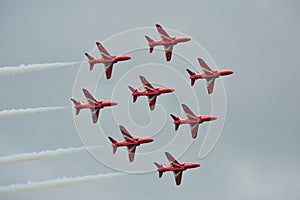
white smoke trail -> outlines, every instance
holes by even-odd
[[[32,114],[40,112],[45,112],[58,110],[63,109],[68,107],[61,106],[57,106],[59,107],[40,107],[34,108],[18,109],[4,110],[0,111],[0,117],[8,117],[18,115],[28,114]]]
[[[101,174],[72,177],[66,177],[55,179],[38,182],[31,182],[15,184],[10,185],[6,186],[0,186],[0,195],[12,194],[15,193],[25,191],[31,191],[35,190],[48,189],[52,188],[61,187],[74,184],[85,183],[98,180],[116,177],[125,175],[127,174],[121,173],[111,173],[103,174],[99,173]]]
[[[54,157],[66,155],[80,152],[85,151],[89,149],[104,147],[104,145],[100,146],[84,147],[82,147],[58,148],[60,149],[52,150],[48,150],[37,152],[25,153],[17,154],[1,157],[0,158],[0,165],[6,165],[19,163],[28,161],[44,159]]]
[[[62,67],[70,66],[80,63],[78,62],[60,62],[56,63],[52,63],[38,64],[33,64],[25,65],[23,64],[19,66],[9,66],[1,67],[0,70],[0,76],[7,75],[12,75],[20,73],[31,72],[39,71],[49,69],[59,68]]]

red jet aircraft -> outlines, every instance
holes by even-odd
[[[167,61],[170,61],[172,56],[172,54],[173,46],[179,43],[186,42],[191,40],[191,38],[187,38],[173,37],[169,36],[165,30],[158,24],[155,25],[162,39],[163,40],[154,40],[147,36],[144,37],[147,39],[149,47],[150,47],[150,52],[151,54],[155,46],[160,46],[158,45],[164,46],[165,50],[166,58]]]
[[[208,94],[211,94],[213,91],[215,80],[217,78],[220,76],[224,76],[229,75],[233,73],[233,71],[229,70],[223,70],[219,71],[210,69],[210,68],[205,62],[205,61],[200,58],[198,58],[198,60],[202,69],[204,73],[202,74],[198,72],[195,73],[188,69],[186,69],[190,76],[191,82],[191,86],[193,86],[195,82],[195,80],[200,79],[205,79],[207,83],[207,86]]]
[[[115,154],[117,150],[118,147],[122,146],[126,146],[128,149],[128,151],[129,161],[132,162],[134,161],[134,157],[136,149],[136,147],[140,145],[140,144],[149,143],[153,141],[153,139],[151,138],[133,138],[125,128],[121,124],[119,127],[122,134],[125,140],[126,141],[117,141],[110,137],[108,137],[112,144],[113,150],[113,154]]]
[[[188,118],[185,118],[177,117],[172,114],[170,116],[173,118],[175,126],[175,131],[177,131],[181,123],[182,124],[189,124],[191,129],[192,138],[195,139],[197,136],[199,125],[200,124],[204,122],[209,121],[215,120],[218,118],[214,116],[197,116],[191,111],[187,105],[183,104],[182,103],[182,107],[187,117]]]
[[[105,70],[106,74],[106,79],[110,79],[112,72],[113,68],[113,64],[119,62],[119,61],[123,61],[131,59],[131,56],[111,56],[107,51],[101,44],[100,42],[96,42],[96,45],[101,54],[102,58],[95,57],[95,58],[91,56],[87,53],[85,53],[88,59],[88,63],[90,63],[90,70],[91,72],[95,64],[100,63],[104,63]]]
[[[180,185],[181,183],[183,171],[184,171],[191,168],[195,168],[200,166],[200,164],[194,163],[179,163],[170,153],[166,152],[165,153],[165,154],[170,163],[170,165],[163,164],[159,164],[155,162],[154,163],[157,167],[158,168],[157,170],[159,173],[159,178],[161,178],[164,172],[169,171],[173,171],[175,177],[176,185]]]
[[[100,110],[101,109],[108,106],[112,106],[117,105],[117,102],[107,101],[98,101],[89,93],[87,89],[82,89],[85,96],[87,100],[87,103],[78,101],[74,100],[76,99],[71,98],[71,100],[74,104],[74,108],[76,109],[76,115],[78,115],[81,109],[90,109],[91,111],[93,123],[97,123],[98,118]]]
[[[151,111],[155,109],[156,100],[157,96],[158,96],[165,93],[170,93],[174,91],[174,89],[170,88],[155,88],[147,81],[145,77],[141,76],[139,76],[140,79],[145,89],[146,90],[136,89],[135,89],[130,86],[128,86],[132,93],[133,98],[133,102],[136,102],[138,96],[147,96],[148,98],[150,109]]]

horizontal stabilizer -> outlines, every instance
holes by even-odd
[[[135,103],[137,99],[138,96],[134,95],[133,98],[133,103]]]
[[[179,123],[175,123],[175,130],[176,132],[179,128],[180,123],[179,125]]]
[[[195,82],[195,79],[193,78],[191,78],[191,86],[193,86]]]
[[[75,106],[80,104],[80,102],[75,100],[76,99],[71,98],[71,101],[74,103],[76,111],[76,115],[78,115],[79,114],[81,109],[78,107]]]
[[[94,64],[92,63],[90,63],[90,71],[92,71],[94,66]]]
[[[115,154],[117,150],[117,145],[114,145],[118,142],[117,141],[110,137],[108,137],[112,144],[113,150],[113,154]]]
[[[163,171],[159,171],[159,178],[161,178],[163,174]]]
[[[150,53],[152,53],[154,48],[153,46],[150,46]]]

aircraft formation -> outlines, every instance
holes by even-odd
[[[108,52],[100,42],[96,42],[96,45],[102,57],[101,58],[93,57],[87,53],[85,53],[90,67],[91,72],[96,64],[104,64],[106,79],[111,79],[114,64],[121,61],[125,61],[131,59],[131,56],[125,55],[110,55]],[[139,96],[146,96],[148,100],[150,111],[154,111],[157,98],[160,95],[175,92],[175,89],[171,88],[155,88],[144,76],[140,75],[139,78],[145,89],[135,88],[129,86],[134,104]],[[206,79],[208,94],[212,94],[214,88],[215,80],[221,76],[231,75],[234,72],[230,70],[212,70],[202,58],[197,58],[203,72],[203,73],[190,71],[190,69],[186,69],[189,75],[192,87],[197,79]],[[106,107],[114,106],[118,104],[117,102],[101,100],[102,101],[95,99],[91,93],[87,89],[83,88],[82,90],[87,102],[81,102],[71,98],[77,115],[79,114],[81,109],[90,109],[93,123],[97,123],[99,116],[100,110]],[[169,114],[174,121],[175,129],[176,132],[181,124],[189,124],[190,126],[192,139],[196,139],[200,124],[211,121],[216,120],[217,116],[203,116],[194,114],[190,108],[185,104],[181,104],[182,108],[185,112],[186,118],[178,117],[173,114]],[[152,40],[149,36],[145,36],[151,53],[153,52],[155,46],[163,46],[165,50],[166,62],[171,61],[173,48],[176,44],[190,41],[192,38],[172,37],[163,29],[161,25],[155,24],[156,28],[162,40]],[[120,131],[124,137],[124,141],[118,141],[109,136],[108,138],[111,143],[113,155],[115,154],[118,147],[127,147],[128,152],[129,162],[133,162],[137,146],[155,141],[153,138],[134,138],[126,129],[123,125],[119,125]],[[176,185],[181,185],[182,175],[185,170],[192,168],[196,168],[200,166],[200,164],[194,163],[179,163],[169,152],[165,152],[165,156],[170,163],[170,165],[154,163],[161,179],[163,172],[172,171],[174,174]]]

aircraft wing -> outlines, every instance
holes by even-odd
[[[127,146],[128,150],[129,161],[132,162],[134,161],[134,159],[136,148],[138,146],[134,145],[129,145],[131,146]]]
[[[173,171],[175,177],[176,185],[180,185],[181,183],[183,171],[179,170],[177,171]]]
[[[84,94],[86,98],[89,103],[93,103],[94,104],[98,102],[89,92],[88,90],[83,88],[84,89],[82,89]]]
[[[97,109],[91,109],[91,111],[93,123],[97,123],[99,115],[100,109],[99,108]]]
[[[106,79],[110,79],[112,72],[113,68],[113,64],[111,61],[110,63],[106,63],[104,64],[106,76]]]
[[[203,59],[199,58],[198,57],[198,61],[205,75],[213,75],[214,73],[214,72],[206,63]]]
[[[119,127],[122,134],[124,138],[127,142],[134,142],[135,140],[134,139],[125,128],[125,126],[124,128],[121,124]]]
[[[162,39],[162,40],[169,41],[171,40],[171,38],[167,33],[162,27],[161,25],[157,24],[156,25],[157,31],[158,31]]]
[[[199,127],[199,123],[191,123],[190,125],[192,137],[194,140],[197,136],[197,135]]]
[[[181,167],[181,165],[170,153],[166,152],[165,153],[165,154],[170,163],[173,167]]]
[[[148,99],[150,110],[154,110],[155,108],[156,101],[157,95],[150,95],[152,96],[148,96]]]
[[[107,51],[102,45],[100,42],[96,42],[97,47],[102,57],[102,58],[107,59],[111,59],[111,56]]]
[[[189,119],[197,119],[197,116],[191,111],[187,105],[183,104],[182,103],[182,107],[186,115]]]
[[[171,45],[164,45],[165,50],[166,60],[169,61],[171,60],[173,48],[173,44],[169,44]]]
[[[140,79],[144,87],[147,91],[155,91],[155,88],[149,83],[145,77],[141,76],[139,76]]]
[[[215,78],[208,78],[210,79],[206,79],[207,85],[208,94],[211,94],[213,91],[215,82]]]

